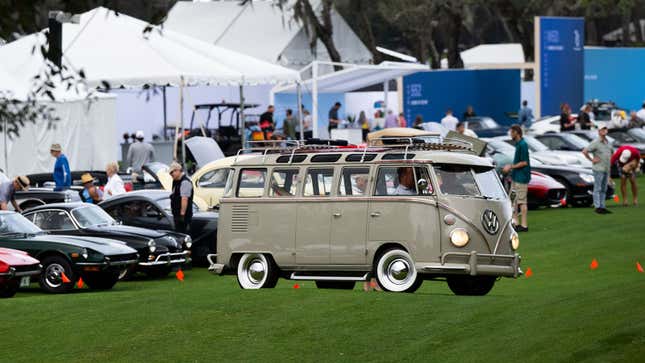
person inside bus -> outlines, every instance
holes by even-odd
[[[413,170],[411,167],[399,167],[397,170],[398,178],[399,182],[397,187],[395,190],[393,195],[416,195],[416,189]]]

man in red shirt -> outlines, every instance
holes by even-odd
[[[634,146],[624,145],[617,149],[615,153],[612,156],[610,161],[611,165],[616,164],[621,178],[621,191],[623,202],[623,206],[627,206],[626,191],[626,184],[628,177],[631,185],[633,200],[633,204],[637,206],[637,192],[636,173],[640,165],[640,159],[641,157],[639,151]]]

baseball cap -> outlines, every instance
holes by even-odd
[[[620,155],[619,160],[620,162],[624,164],[627,163],[632,155],[631,151],[629,150],[623,150]]]
[[[135,137],[141,139],[145,138],[144,137],[144,132],[141,130],[137,130],[139,131],[136,131]]]

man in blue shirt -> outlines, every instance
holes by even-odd
[[[62,154],[62,149],[60,144],[52,144],[50,150],[51,154],[56,160],[54,168],[53,177],[55,184],[55,191],[67,189],[71,186],[72,178],[68,160],[64,154]]]
[[[518,113],[518,118],[519,124],[525,128],[529,128],[532,123],[534,117],[532,112],[532,108],[528,107],[528,103],[525,99],[522,103],[522,106]]]
[[[531,172],[528,146],[526,142],[523,138],[523,133],[522,128],[518,125],[512,125],[510,131],[511,137],[515,144],[515,153],[513,163],[505,166],[503,170],[505,174],[511,171],[511,177],[512,181],[511,190],[515,192],[515,197],[513,201],[513,219],[517,224],[518,218],[517,210],[519,205],[521,219],[521,223],[515,226],[516,232],[524,232],[528,231],[527,218],[527,198],[528,186],[531,176]]]

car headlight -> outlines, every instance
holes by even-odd
[[[87,259],[89,255],[87,249],[84,248],[81,252],[81,256],[85,259]]]
[[[466,245],[469,241],[469,236],[466,230],[462,228],[457,228],[450,232],[450,239],[453,245],[457,247],[462,247]]]
[[[156,244],[154,240],[150,240],[148,243],[148,247],[150,252],[155,252],[156,250]]]
[[[591,174],[584,173],[580,173],[579,176],[582,180],[586,182],[586,183],[593,184],[595,180],[593,175]]]
[[[519,247],[520,242],[519,237],[517,233],[513,233],[511,237],[511,245],[513,250],[517,250]]]
[[[184,240],[184,244],[186,248],[191,248],[192,244],[192,238],[190,236],[186,236]]]

